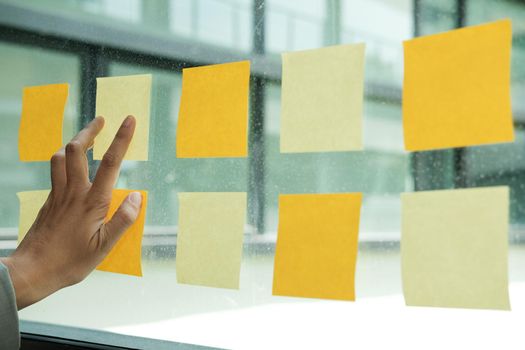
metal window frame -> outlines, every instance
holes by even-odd
[[[466,153],[464,148],[455,148],[451,150],[444,150],[417,152],[412,152],[410,156],[411,169],[415,191],[423,190],[467,187]],[[424,5],[422,0],[413,0],[413,34],[415,38],[422,34],[421,27],[422,14]],[[454,23],[454,28],[459,28],[465,26],[466,22],[467,0],[455,0],[455,17],[452,19]],[[451,159],[453,175],[447,177],[445,173],[446,165]]]
[[[62,349],[75,350],[116,350],[130,349],[151,350],[208,350],[219,349],[210,347],[139,337],[88,329],[48,324],[22,320],[20,322],[21,336],[21,350],[29,349],[34,350]]]

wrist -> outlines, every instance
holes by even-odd
[[[54,288],[49,282],[45,280],[45,277],[39,274],[36,264],[29,261],[26,257],[13,254],[11,257],[1,258],[1,261],[8,269],[15,293],[16,300],[18,311],[42,299],[59,289],[60,288]]]

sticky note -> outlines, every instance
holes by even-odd
[[[510,20],[502,20],[496,22],[459,29],[444,33],[426,36],[404,42],[405,68],[403,95],[403,121],[405,148],[410,151],[419,151],[514,141],[514,135],[511,106],[510,83],[510,68],[512,33]]]
[[[142,201],[140,213],[136,221],[125,231],[123,235],[103,261],[97,268],[97,270],[138,276],[142,276],[141,254],[142,252],[142,242],[147,205],[147,192],[134,190],[122,189],[113,189],[112,198],[106,219],[108,221],[113,215],[124,200],[132,192],[140,192],[142,196]]]
[[[355,292],[354,281],[358,242],[358,234],[362,197],[361,193],[342,193],[338,194],[309,194],[279,195],[279,214],[278,233],[275,256],[273,283],[273,295],[313,298],[344,300],[355,301]]]
[[[105,121],[104,127],[95,139],[93,153],[94,159],[100,160],[108,149],[123,121],[129,115],[133,115],[136,120],[136,126],[133,138],[124,159],[129,160],[133,160],[144,161],[148,159],[149,128],[150,118],[150,102],[152,78],[151,74],[139,75],[97,78],[96,111],[96,115],[104,117]]]
[[[484,188],[419,192],[402,194],[402,235],[401,248],[403,288],[406,305],[466,308],[493,309],[510,310],[508,287],[508,232],[509,192],[507,187]]]
[[[49,195],[50,190],[38,190],[34,191],[17,192],[20,206],[19,217],[19,221],[18,244],[22,241],[36,219],[40,210],[46,201]]]
[[[176,267],[177,279],[178,283],[222,288],[239,289],[239,284],[245,219],[247,202],[246,193],[237,192],[225,193],[211,193],[179,193],[179,227],[177,239],[176,258]]]
[[[178,158],[225,157],[247,157],[248,106],[250,67],[250,61],[237,62],[183,69],[182,94],[179,113],[176,146],[176,153]]]
[[[320,49],[286,53],[282,54],[282,85],[280,149],[282,153],[309,152],[350,151],[362,150],[362,123],[365,44],[360,44],[327,47]]]
[[[69,84],[53,84],[50,85],[26,87],[23,91],[22,113],[20,122],[18,147],[19,151],[19,157],[21,161],[49,161],[53,154],[61,148],[62,144],[63,117],[68,96]]]

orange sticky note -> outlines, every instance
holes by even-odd
[[[405,148],[410,151],[418,151],[514,141],[514,135],[511,106],[510,83],[510,67],[512,36],[511,20],[501,20],[495,22],[422,37],[404,42],[405,62],[405,72],[403,94],[403,119]]]
[[[224,157],[247,157],[248,105],[250,66],[250,61],[237,62],[183,69],[182,95],[181,99],[178,124],[176,146],[176,153],[178,158]]]
[[[51,85],[25,87],[23,91],[23,102],[19,133],[19,156],[21,161],[49,161],[53,154],[61,148],[62,144],[62,139],[63,117],[68,94],[69,84],[53,84]]]
[[[278,234],[276,246],[273,282],[273,295],[344,300],[355,300],[354,280],[358,242],[358,234],[362,193],[343,193],[339,194],[315,194],[279,195],[279,215]]]
[[[106,219],[110,219],[127,196],[132,192],[140,192],[142,195],[142,203],[140,212],[138,217],[134,224],[126,231],[107,256],[97,268],[97,270],[125,274],[138,276],[142,276],[141,258],[142,248],[142,240],[145,222],[145,216],[147,204],[147,192],[134,190],[114,189],[110,206]]]

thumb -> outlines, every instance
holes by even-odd
[[[105,225],[106,238],[107,242],[106,246],[113,247],[122,235],[136,220],[140,212],[142,197],[141,193],[137,192],[132,192],[125,199],[109,221]]]

